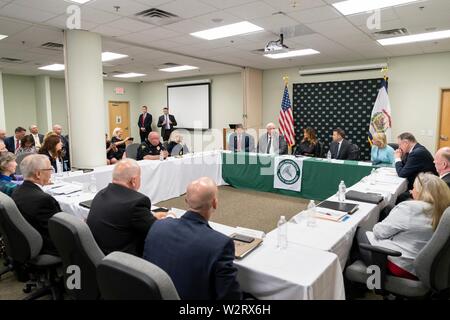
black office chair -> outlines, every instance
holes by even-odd
[[[173,283],[168,274],[155,265],[145,260],[129,254],[121,252],[113,252],[104,258],[97,269],[97,278],[102,297],[107,300],[178,300],[180,299]]]
[[[51,294],[52,298],[56,300],[62,298],[60,289],[61,283],[60,279],[57,274],[57,268],[61,266],[61,259],[56,256],[45,254],[39,254],[42,248],[43,241],[41,235],[25,220],[12,199],[8,196],[0,192],[0,232],[3,236],[5,244],[6,253],[12,263],[13,268],[20,267],[30,276],[31,281],[27,283],[24,289],[24,293],[29,293],[33,287],[39,288],[26,297],[25,300],[37,299],[46,295]]]
[[[385,298],[391,294],[399,298],[421,298],[450,299],[450,207],[445,210],[441,218],[440,222],[432,237],[425,247],[420,251],[414,262],[414,266],[419,280],[412,280],[398,277],[387,274],[387,256],[401,256],[400,252],[366,244],[360,244],[361,248],[372,252],[373,265],[377,265],[380,270],[381,281],[380,282],[381,288],[374,291]],[[367,267],[362,261],[358,260],[345,269],[345,278],[354,283],[366,284],[368,278]]]
[[[397,150],[399,147],[400,146],[396,143],[389,143],[387,144],[395,150]]]
[[[89,228],[85,222],[74,216],[64,212],[60,212],[52,217],[49,221],[49,233],[62,259],[64,271],[69,266],[74,265],[80,267],[81,277],[81,288],[69,288],[65,287],[67,293],[73,298],[77,300],[94,300],[100,298],[100,293],[97,284],[96,268],[105,256],[98,246]],[[67,283],[67,279],[71,274],[64,273],[65,277],[64,283]]]
[[[360,156],[360,150],[357,144],[352,144],[350,150],[349,156],[349,160],[359,160]]]
[[[3,240],[3,238],[1,234],[0,235],[0,258],[4,259],[3,260],[3,268],[0,269],[0,278],[1,280],[1,276],[11,271],[13,271],[13,267],[11,259],[7,256],[6,251],[6,246]]]
[[[318,145],[316,149],[316,153],[315,156],[319,158],[323,158],[324,156],[324,143],[320,141],[318,141]]]

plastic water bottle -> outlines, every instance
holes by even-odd
[[[308,228],[309,227],[315,227],[316,225],[315,212],[316,214],[316,206],[314,200],[310,200],[310,201],[307,207],[307,220],[306,220]]]
[[[345,202],[346,198],[346,186],[344,182],[345,181],[341,181],[339,185],[338,192],[338,201],[341,202]]]
[[[330,149],[327,153],[327,159],[330,160],[331,160],[331,153]]]
[[[164,159],[164,157],[161,151],[160,154],[160,161],[163,161]]]
[[[285,216],[281,216],[279,221],[278,222],[277,226],[278,234],[278,241],[277,245],[278,249],[286,249],[287,247],[287,222]]]
[[[92,173],[90,177],[89,190],[92,193],[97,193],[97,187],[96,178],[94,173]]]
[[[376,183],[377,178],[377,174],[375,168],[373,168],[370,175],[370,183],[371,185],[375,185]]]

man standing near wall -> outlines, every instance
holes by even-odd
[[[147,106],[142,106],[142,113],[139,117],[138,120],[138,124],[141,141],[141,143],[145,141],[148,136],[148,135],[152,130],[152,115],[147,112]]]
[[[163,141],[168,141],[170,136],[170,135],[174,129],[173,128],[173,127],[178,125],[177,124],[175,117],[173,115],[169,114],[169,110],[166,106],[163,109],[163,115],[160,116],[158,122],[157,126],[161,128],[161,136],[163,137]]]

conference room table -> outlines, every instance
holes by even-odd
[[[378,168],[378,166],[374,166],[369,162],[365,162],[346,160],[332,160],[317,158],[306,157],[303,162],[303,171],[301,187],[301,191],[299,192],[274,188],[274,155],[253,153],[241,153],[223,152],[222,157],[222,178],[228,184],[234,187],[281,194],[285,195],[294,196],[306,199],[323,200],[337,193],[339,182],[343,180],[347,187],[354,185],[370,173],[373,168]]]

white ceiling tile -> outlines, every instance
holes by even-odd
[[[231,8],[225,9],[225,11],[240,18],[244,20],[248,20],[260,18],[269,16],[278,11],[271,6],[270,6],[264,2],[258,1],[260,2],[254,2]]]
[[[235,23],[243,21],[242,20],[242,19],[236,16],[221,10],[215,12],[193,18],[192,20],[196,22],[200,23],[208,28],[212,28],[221,26]],[[216,21],[218,22],[212,21],[216,19],[220,19],[222,21]]]
[[[198,0],[175,0],[165,4],[158,7],[159,9],[164,10],[177,15],[183,18],[190,18],[203,15],[217,10],[216,8],[209,5],[203,3]]]
[[[289,13],[289,16],[293,18],[302,23],[311,23],[340,18],[341,16],[333,7],[327,6],[318,7],[299,11],[296,11]]]
[[[72,3],[59,0],[15,0],[15,4],[21,5],[32,8],[32,9],[36,9],[56,14],[60,14],[65,13],[67,9]]]
[[[99,26],[89,30],[90,31],[104,35],[110,37],[121,37],[128,34],[130,32],[119,29],[110,27],[107,25],[101,25]]]
[[[139,12],[149,9],[149,6],[147,5],[130,0],[97,0],[86,3],[84,6],[92,8],[100,9],[100,10],[119,15],[124,16],[129,16],[134,15]],[[115,6],[121,7],[116,12]]]
[[[190,33],[200,31],[208,28],[208,27],[198,22],[190,20],[182,20],[182,21],[174,23],[167,25],[163,26],[167,29],[171,30],[187,35]]]
[[[62,43],[63,39],[63,35],[62,31],[55,30],[42,27],[33,26],[25,30],[3,40],[1,40],[10,43],[18,44],[22,45],[23,41],[25,46],[29,48],[41,46],[44,43],[49,42],[53,42]]]
[[[336,35],[341,35],[352,34],[356,32],[361,32],[344,18],[340,18],[338,19],[334,19],[315,23],[307,24],[306,25],[313,30],[326,36],[329,37]]]
[[[51,26],[57,27],[62,29],[66,29],[67,20],[67,16],[64,14],[59,16],[58,16],[49,20],[45,21],[45,24]],[[84,30],[91,30],[99,25],[98,23],[95,23],[81,19],[81,29]]]
[[[2,34],[10,36],[15,34],[28,28],[33,25],[30,23],[24,23],[16,21],[11,19],[5,18],[0,18],[0,34]]]
[[[124,17],[114,21],[107,23],[106,25],[113,28],[119,29],[130,32],[131,33],[138,32],[150,29],[155,27],[154,25],[142,22],[137,20]]]
[[[271,31],[278,34],[281,30],[279,29],[283,28],[298,25],[297,21],[285,15],[275,14],[277,15],[272,15],[265,17],[251,20],[251,22],[263,28],[268,31]]]
[[[173,1],[174,0],[135,0],[135,2],[148,6],[148,8],[157,7],[163,4]]]
[[[202,2],[210,5],[215,7],[219,9],[223,9],[233,7],[239,6],[241,5],[255,1],[256,0],[201,0]]]
[[[20,19],[29,22],[36,23],[40,23],[52,18],[56,16],[54,13],[50,13],[42,10],[34,9],[29,8],[12,3],[3,7],[0,14],[3,16]]]
[[[81,9],[81,19],[100,24],[111,22],[119,19],[121,17],[120,16],[100,10],[92,8],[85,6],[84,5]]]

